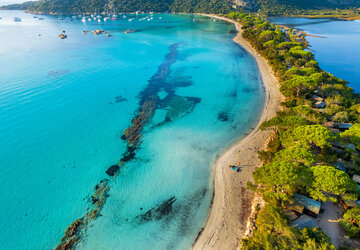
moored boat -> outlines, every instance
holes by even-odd
[[[14,22],[21,22],[22,21],[21,18],[17,17],[15,17],[13,18]]]

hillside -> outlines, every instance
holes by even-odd
[[[108,13],[117,12],[133,12],[137,11],[150,12],[175,12],[198,13],[228,13],[232,11],[232,0],[90,0],[92,1],[84,0],[42,0],[37,2],[28,2],[21,5],[15,5],[3,6],[4,8],[11,9],[25,9],[36,12],[55,13],[97,13],[110,12]]]
[[[99,13],[106,12],[133,12],[137,11],[152,12],[167,12],[206,13],[228,13],[234,10],[235,5],[238,11],[242,9],[251,12],[260,12],[265,15],[274,16],[303,14],[311,10],[315,10],[342,9],[352,7],[360,7],[360,0],[90,0],[41,0],[37,2],[28,2],[20,4],[5,6],[9,9],[26,9],[37,12],[56,13],[86,13],[95,12]]]

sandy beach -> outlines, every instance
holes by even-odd
[[[276,112],[280,109],[280,103],[282,99],[277,80],[266,60],[259,54],[254,49],[242,36],[241,25],[230,19],[209,15],[208,16],[225,20],[234,23],[238,31],[234,41],[244,48],[256,59],[262,79],[266,94],[265,103],[264,108],[258,122],[250,133],[242,138],[218,157],[213,167],[214,193],[214,197],[210,213],[207,221],[200,235],[194,244],[192,249],[219,249],[223,250],[232,249],[238,249],[240,240],[245,234],[247,221],[251,211],[251,203],[254,195],[255,194],[246,188],[246,183],[253,180],[252,173],[261,163],[257,156],[257,151],[262,150],[266,142],[270,135],[270,131],[262,131],[258,128],[262,122],[275,116]],[[240,173],[229,169],[229,165],[237,165],[241,163],[242,168]]]

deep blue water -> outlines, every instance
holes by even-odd
[[[0,11],[0,151],[0,187],[2,191],[2,200],[0,204],[1,249],[51,249],[57,245],[69,225],[92,207],[90,196],[96,183],[105,178],[110,179],[111,185],[110,195],[99,217],[89,225],[78,247],[85,249],[188,249],[206,220],[212,195],[211,167],[215,157],[251,129],[257,120],[263,106],[264,94],[255,60],[240,47],[232,41],[233,35],[228,33],[235,27],[221,21],[214,22],[205,17],[186,15],[155,15],[148,21],[131,16],[117,20],[98,23],[94,21],[83,23],[79,20],[59,20],[55,17],[45,16],[45,20],[34,19],[33,15],[15,11]],[[174,101],[163,107],[158,107],[150,123],[144,128],[141,145],[134,160],[127,162],[117,178],[111,178],[104,173],[110,165],[117,163],[126,149],[126,143],[119,138],[129,125],[139,107],[139,93],[144,90],[174,44],[177,44],[177,55],[166,80],[168,84],[183,84],[175,89],[175,96],[190,97],[200,101],[190,109],[183,103]],[[176,199],[170,212],[149,221],[139,220],[139,216],[172,197]],[[101,29],[109,31],[114,36],[83,34],[83,30]],[[64,29],[69,38],[62,40],[57,37]],[[137,29],[137,33],[123,34],[125,29]],[[14,16],[22,17],[22,22],[12,22]],[[163,99],[169,94],[162,90],[158,95]],[[171,122],[163,122],[170,115]]]
[[[270,20],[275,23],[291,26],[305,31],[310,34],[315,35],[326,37],[324,38],[311,37],[309,36],[305,38],[309,41],[312,50],[315,50],[315,57],[321,68],[344,80],[349,82],[351,87],[358,92],[360,92],[360,20],[350,21],[346,21],[330,19],[320,19],[298,18],[281,17],[279,18],[271,18]]]

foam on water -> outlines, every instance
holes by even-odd
[[[208,18],[196,16],[197,22],[193,21],[194,15],[160,15],[155,15],[153,20],[148,22],[120,20],[100,24],[94,21],[84,24],[80,20],[60,21],[47,15],[42,22],[23,12],[0,11],[0,65],[1,71],[0,92],[0,184],[3,195],[0,210],[3,218],[0,223],[1,228],[6,228],[0,235],[3,249],[48,249],[56,246],[70,224],[85,213],[91,204],[90,197],[95,184],[106,176],[105,170],[120,159],[127,146],[119,137],[129,125],[138,107],[139,95],[165,59],[169,46],[179,42],[177,60],[172,66],[168,81],[172,84],[183,84],[174,91],[177,96],[197,98],[198,102],[191,110],[186,102],[175,101],[168,107],[158,107],[152,120],[144,129],[142,143],[136,154],[136,159],[126,163],[119,176],[114,179],[108,199],[98,218],[92,222],[79,245],[80,249],[188,249],[206,220],[212,195],[211,166],[217,155],[233,143],[253,126],[258,118],[263,104],[264,95],[255,60],[232,41],[233,36],[228,32],[235,27],[222,22],[209,22]],[[105,36],[83,35],[82,30],[93,30],[99,28],[109,30],[113,36],[109,38]],[[23,23],[13,23],[9,21],[14,16],[23,17]],[[61,41],[57,36],[64,29],[69,37]],[[129,35],[122,32],[127,29],[135,29],[140,31]],[[167,115],[172,117],[171,122],[161,123]],[[166,98],[166,92],[160,91],[159,98]]]

